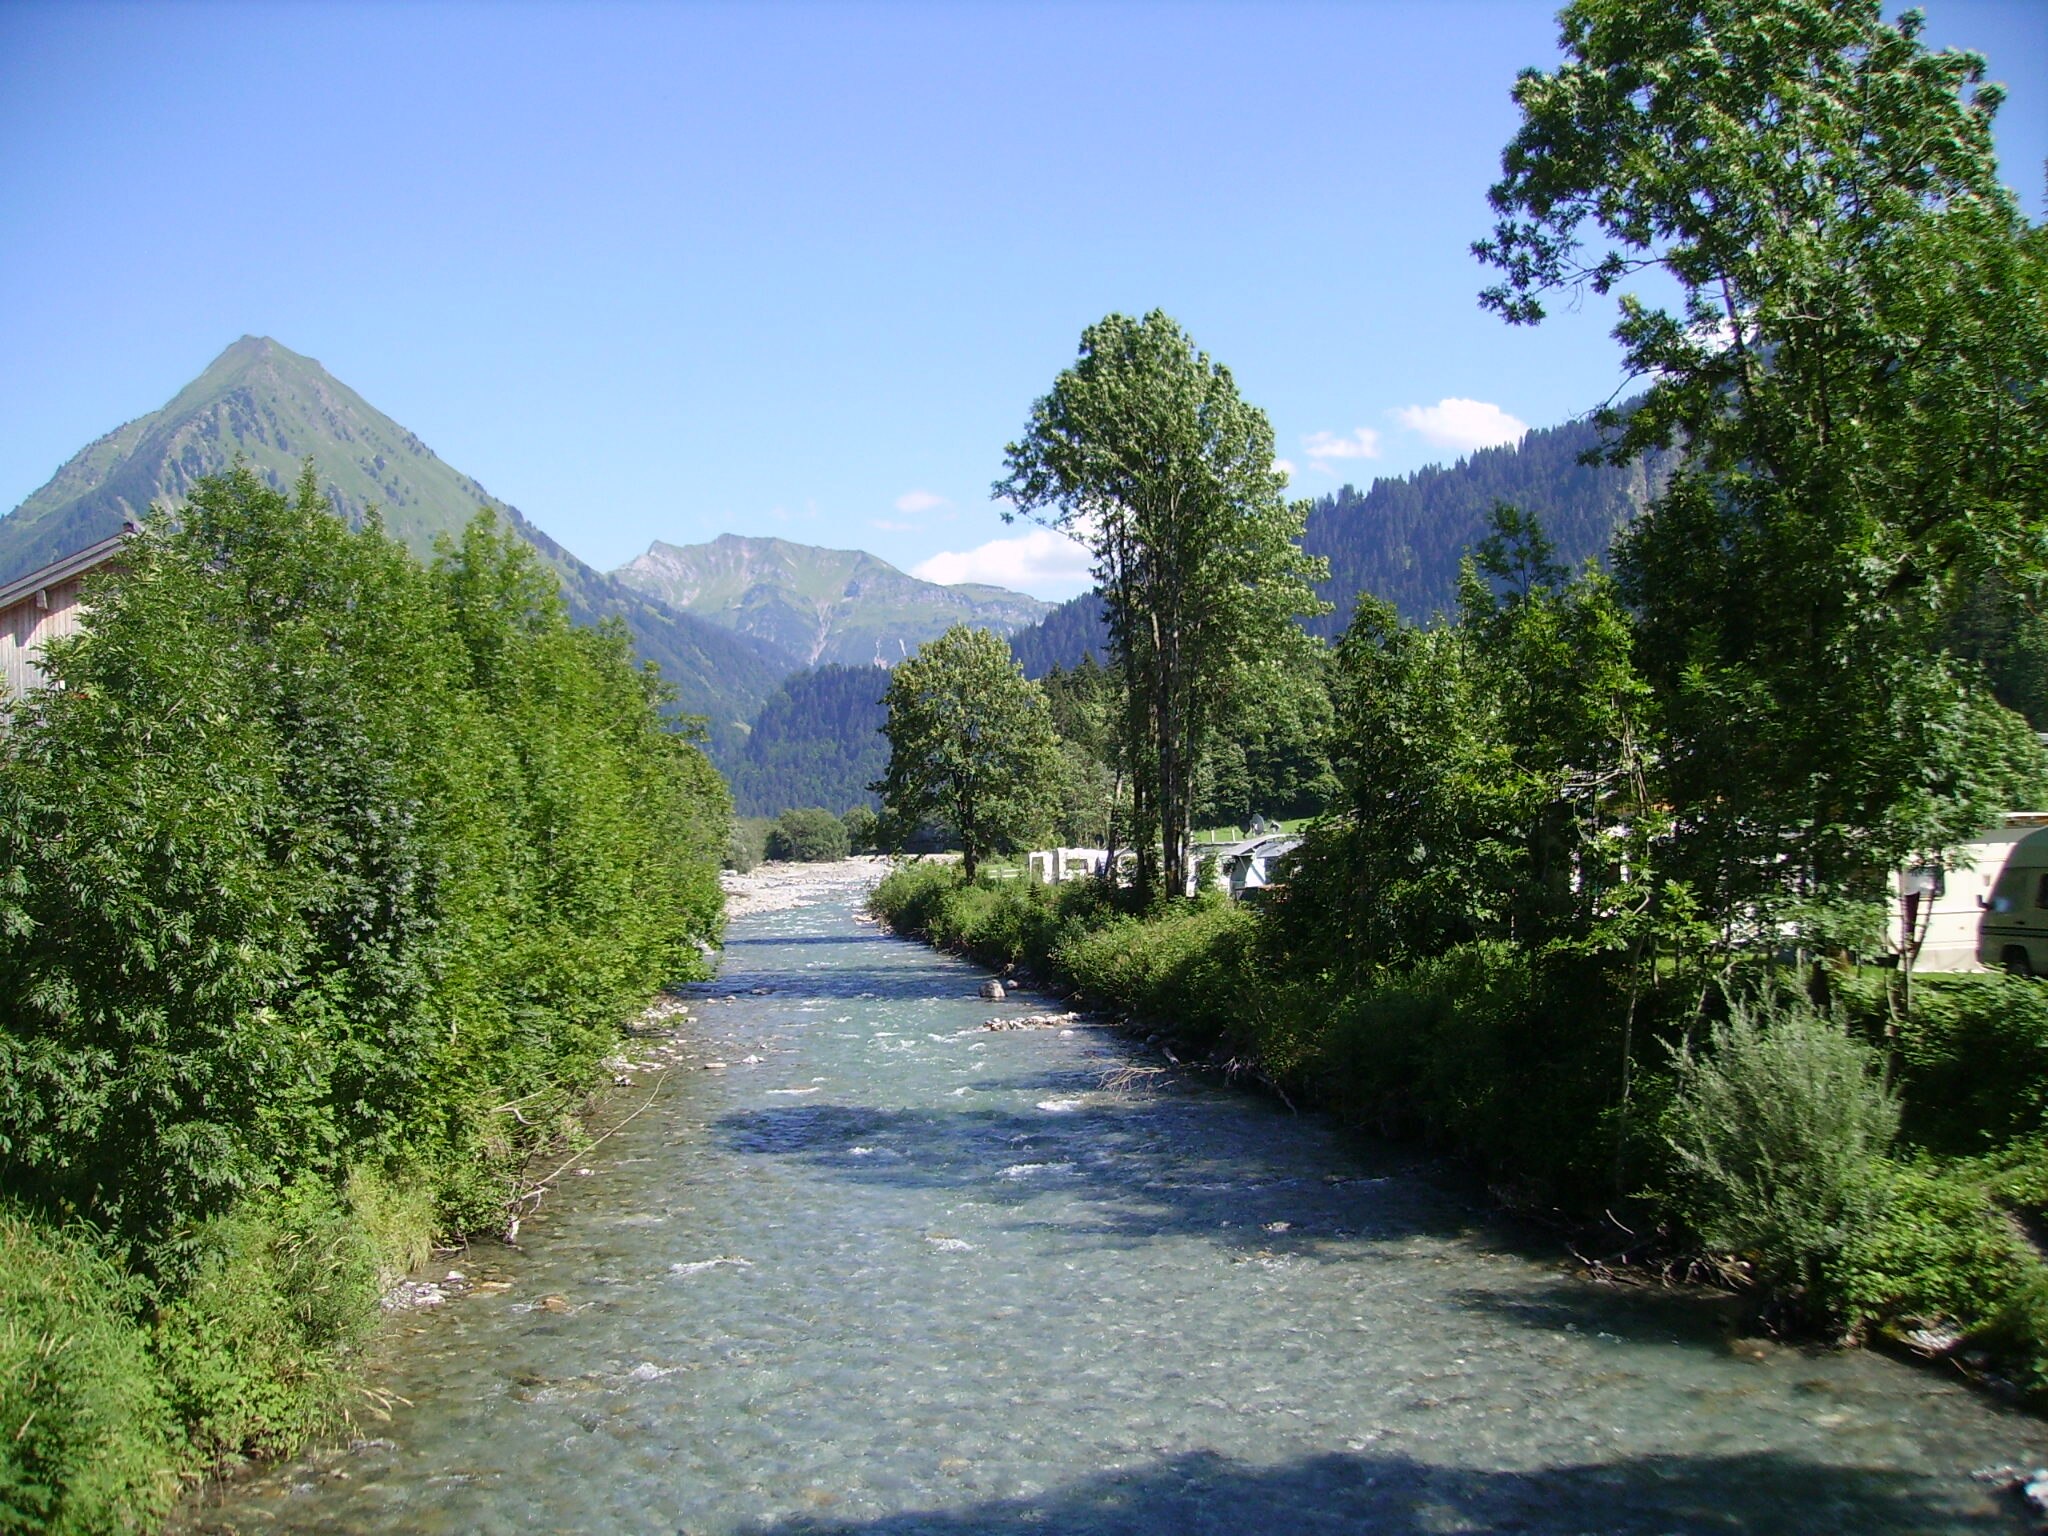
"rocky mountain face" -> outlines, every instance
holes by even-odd
[[[870,554],[798,544],[776,538],[724,534],[708,543],[680,546],[657,541],[644,554],[612,573],[619,581],[674,608],[779,648],[797,665],[892,665],[956,623],[1006,634],[1039,621],[1054,605],[1019,593],[984,585],[943,586],[914,578]]]
[[[358,524],[373,504],[380,509],[387,530],[424,559],[437,535],[457,533],[481,507],[489,507],[527,539],[560,574],[569,611],[582,624],[622,618],[642,658],[655,661],[680,692],[684,710],[707,717],[714,749],[737,742],[756,711],[795,664],[783,649],[674,610],[582,563],[520,513],[435,455],[416,435],[380,412],[317,363],[267,338],[244,336],[160,410],[120,427],[82,450],[0,523],[0,583],[110,535],[153,503],[176,509],[197,478],[229,468],[237,455],[276,488],[291,488],[307,456],[336,513]]]

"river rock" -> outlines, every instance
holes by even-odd
[[[982,983],[979,990],[979,994],[983,999],[992,1000],[1002,1000],[1006,994],[1002,983],[998,980],[990,979]]]
[[[448,1298],[448,1292],[441,1283],[423,1280],[403,1280],[379,1297],[380,1307],[386,1312],[405,1311],[442,1305]]]
[[[2029,1505],[2036,1518],[2048,1520],[2048,1468],[2036,1468],[2020,1487],[2021,1496]]]

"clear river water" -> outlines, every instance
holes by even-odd
[[[200,1530],[343,1532],[949,1533],[1956,1532],[2030,1529],[1993,1469],[2048,1464],[2048,1424],[2002,1408],[1941,1373],[1872,1356],[1732,1342],[1700,1301],[1585,1284],[1391,1152],[1263,1098],[1169,1071],[1131,1042],[1093,1027],[984,1028],[1046,1007],[1043,1000],[980,1001],[973,967],[860,924],[843,896],[734,922],[719,981],[695,989],[678,1065],[521,1230],[519,1249],[481,1246],[450,1262],[488,1289],[394,1322],[375,1353],[370,1381],[394,1400],[388,1423],[364,1413],[356,1441],[239,1483],[186,1518]]]

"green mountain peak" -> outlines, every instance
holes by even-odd
[[[126,424],[85,448],[0,523],[0,581],[117,531],[123,519],[138,517],[151,503],[177,508],[197,478],[227,468],[237,456],[279,489],[294,484],[304,458],[312,456],[321,486],[339,515],[359,523],[373,505],[381,509],[388,530],[424,557],[436,535],[458,531],[481,504],[510,511],[479,484],[441,461],[416,435],[384,415],[318,364],[268,337],[244,336],[229,346],[160,410]]]
[[[279,490],[293,486],[307,457],[336,514],[357,523],[376,506],[388,532],[425,559],[438,535],[458,533],[481,507],[489,507],[528,540],[559,573],[569,610],[582,623],[614,615],[624,619],[643,658],[659,662],[689,711],[709,718],[714,746],[734,740],[796,660],[777,649],[669,608],[588,568],[515,509],[439,458],[417,435],[382,413],[313,360],[268,337],[245,335],[230,345],[161,409],[122,426],[79,451],[51,480],[0,521],[0,583],[111,535],[153,504],[177,509],[197,479],[227,469],[238,457]]]

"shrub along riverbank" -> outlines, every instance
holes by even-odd
[[[574,629],[530,548],[483,516],[425,567],[374,525],[352,530],[327,512],[310,470],[289,498],[242,470],[197,485],[178,525],[153,515],[91,598],[87,632],[50,647],[52,687],[14,707],[0,732],[0,1279],[0,1531],[91,1531],[150,1527],[193,1473],[246,1454],[286,1451],[341,1412],[351,1353],[375,1320],[380,1287],[425,1256],[433,1236],[501,1225],[523,1161],[541,1140],[574,1133],[574,1109],[625,1020],[665,984],[701,976],[722,917],[716,871],[731,808],[703,753],[663,723],[659,682],[633,665],[622,633]]]
[[[1019,967],[1077,988],[1096,1004],[1156,1022],[1186,1053],[1247,1062],[1288,1093],[1375,1132],[1420,1138],[1462,1155],[1513,1201],[1595,1219],[1612,1210],[1642,1239],[1608,1228],[1622,1261],[1693,1262],[1753,1292],[1773,1324],[1858,1339],[1880,1332],[1941,1350],[2010,1381],[2037,1407],[2048,1406],[2048,1269],[2030,1237],[2048,1230],[2048,987],[1994,975],[1924,983],[1910,1017],[1895,1014],[1885,988],[1839,977],[1825,1006],[1733,978],[1680,999],[1670,987],[1630,998],[1605,971],[1492,942],[1467,944],[1371,981],[1337,987],[1296,954],[1284,901],[1264,913],[1210,898],[1140,916],[1120,911],[1094,882],[1051,888],[1013,879],[966,884],[949,867],[905,866],[883,882],[869,904],[892,927],[1000,968]]]

